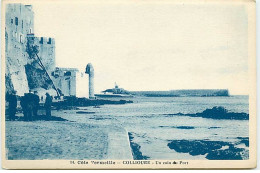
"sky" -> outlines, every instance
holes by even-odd
[[[231,94],[248,94],[248,46],[247,11],[243,6],[237,5],[233,6],[224,4],[220,5],[201,5],[134,3],[128,4],[118,3],[102,4],[94,3],[90,4],[78,3],[73,4],[63,3],[39,3],[33,5],[35,16],[35,36],[55,37],[56,51],[56,66],[78,68],[77,91],[78,96],[88,96],[88,76],[84,74],[86,65],[91,62],[95,70],[95,93],[114,87],[115,82],[121,87],[130,91],[141,91],[184,89],[229,89]]]

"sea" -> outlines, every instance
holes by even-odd
[[[229,142],[234,144],[238,144],[237,147],[248,149],[248,147],[242,144],[239,144],[239,137],[249,137],[249,124],[248,120],[220,120],[197,117],[181,116],[169,116],[169,114],[175,114],[179,113],[188,114],[198,113],[216,106],[221,106],[227,109],[228,111],[240,113],[242,112],[249,113],[249,96],[231,96],[229,97],[137,97],[126,99],[134,101],[133,103],[118,105],[103,105],[99,107],[81,107],[80,109],[90,113],[88,114],[75,114],[76,110],[66,110],[66,114],[62,114],[64,118],[75,121],[90,124],[119,126],[126,129],[127,132],[131,133],[133,137],[132,141],[140,146],[139,149],[143,156],[146,156],[150,159],[159,159],[163,160],[168,159],[185,159],[189,160],[200,159],[206,159],[206,155],[199,155],[193,156],[188,153],[181,153],[171,149],[168,147],[168,143],[172,140],[199,140],[220,141]],[[190,128],[177,128],[182,126],[188,127]],[[70,116],[72,113],[74,116]]]

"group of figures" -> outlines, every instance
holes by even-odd
[[[32,92],[30,89],[29,93],[25,93],[24,96],[20,97],[20,103],[23,113],[25,122],[26,121],[31,121],[36,118],[37,118],[38,114],[38,110],[40,106],[40,99],[38,95],[37,91]],[[16,95],[16,91],[12,91],[11,93],[7,93],[6,97],[6,101],[9,103],[8,106],[8,115],[9,115],[8,119],[10,120],[14,120],[18,117],[16,117],[17,108],[18,96]],[[46,93],[46,97],[45,101],[44,106],[46,112],[46,116],[51,116],[51,112],[52,98],[49,93]]]

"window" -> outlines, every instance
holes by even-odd
[[[15,17],[15,25],[19,26],[18,25],[18,19],[19,18]]]
[[[47,44],[51,44],[51,39],[50,37],[47,43]]]
[[[23,19],[22,21],[22,29],[23,27]]]
[[[68,71],[64,73],[64,76],[71,76],[71,72],[69,71]]]
[[[43,44],[43,38],[42,36],[39,43],[42,44]]]
[[[30,28],[29,33],[30,35],[32,32],[32,28]]]
[[[23,38],[22,34],[20,34],[19,41],[21,44],[23,42]]]
[[[13,24],[13,19],[11,19],[11,24]]]

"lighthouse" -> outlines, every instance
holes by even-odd
[[[94,69],[91,63],[88,63],[86,67],[86,69],[85,73],[89,75],[89,97],[90,99],[94,99],[95,98],[94,93]]]

